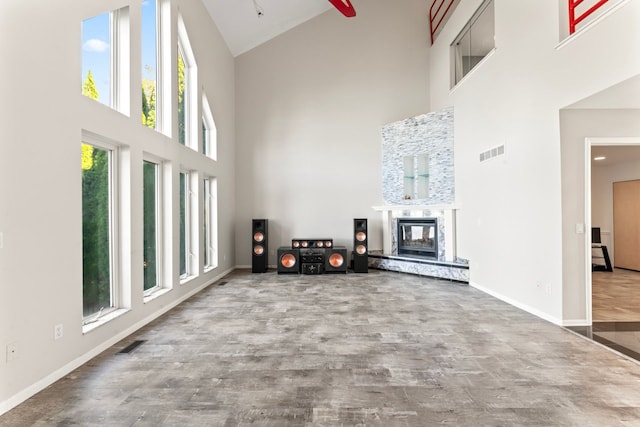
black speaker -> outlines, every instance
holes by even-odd
[[[355,273],[368,273],[368,245],[367,222],[367,218],[362,219],[354,219],[354,240],[353,263],[353,269]]]
[[[252,219],[252,273],[266,273],[268,266],[268,221],[265,219]]]
[[[277,270],[278,274],[291,273],[299,274],[300,270],[300,261],[299,250],[296,248],[280,247],[277,251],[277,261],[278,259]]]
[[[333,239],[329,238],[319,239],[307,239],[294,238],[292,241],[292,247],[301,249],[312,248],[329,248],[333,246]]]
[[[345,247],[338,246],[334,247],[325,249],[325,273],[347,273],[347,248]]]

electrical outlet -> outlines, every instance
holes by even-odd
[[[9,362],[13,361],[13,360],[17,359],[18,355],[18,345],[17,341],[12,343],[8,344],[6,348],[6,361]]]
[[[54,340],[57,340],[63,337],[64,333],[63,328],[63,324],[59,324],[54,326]]]

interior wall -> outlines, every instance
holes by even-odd
[[[251,218],[269,218],[270,264],[275,264],[275,252],[278,246],[290,246],[291,237],[333,237],[335,244],[352,248],[353,218],[369,218],[369,249],[382,249],[381,215],[371,207],[382,204],[381,128],[384,124],[429,112],[428,67],[428,4],[421,0],[369,0],[358,5],[356,18],[346,19],[333,9],[236,58],[237,176],[237,258],[240,265],[250,265]]]
[[[631,161],[610,165],[600,165],[597,161],[591,170],[592,182],[592,226],[596,226],[601,228],[602,244],[606,245],[610,256],[611,261],[615,266],[615,251],[613,229],[613,183],[640,179],[640,161]],[[635,111],[635,120],[640,120],[640,111]],[[637,149],[640,151],[640,145]]]
[[[171,0],[171,22],[172,70],[176,70],[176,31],[178,10],[183,16],[198,67],[198,96],[206,89],[218,130],[218,161],[209,160],[177,142],[177,105],[173,106],[174,136],[170,138],[141,125],[140,28],[141,2],[137,0],[32,1],[4,0],[0,4],[0,56],[8,60],[0,70],[0,118],[0,232],[3,238],[0,250],[0,414],[9,409],[206,285],[234,266],[234,129],[234,61],[201,2]],[[142,153],[149,153],[169,161],[173,182],[167,192],[173,198],[172,217],[174,234],[166,237],[175,259],[173,271],[177,271],[178,237],[177,179],[180,168],[186,168],[200,174],[218,177],[219,200],[231,201],[219,205],[219,267],[181,285],[176,276],[167,278],[173,290],[143,304],[142,277],[143,253],[142,216]],[[120,221],[131,233],[123,238],[131,242],[123,248],[123,281],[131,284],[127,313],[87,333],[82,331],[82,216],[80,140],[83,129],[113,140],[126,147],[129,163],[123,165],[129,180],[124,179],[122,197],[132,210],[122,215]],[[129,5],[131,38],[131,115],[126,116],[81,95],[81,24],[82,20]],[[16,344],[17,359],[7,362],[5,351],[8,343]],[[63,324],[64,337],[54,341],[54,327]],[[177,93],[177,77],[172,73],[172,92]],[[199,194],[197,206],[203,206]]]
[[[455,137],[456,196],[458,206],[458,256],[469,259],[472,285],[558,324],[584,316],[584,299],[570,274],[579,275],[580,260],[568,254],[566,248],[575,245],[575,237],[563,228],[563,218],[569,218],[562,208],[582,188],[563,186],[561,176],[579,172],[560,160],[561,144],[559,110],[563,107],[640,73],[640,58],[627,54],[640,48],[640,32],[637,23],[640,18],[640,2],[628,2],[592,27],[561,43],[558,33],[560,23],[557,3],[526,0],[516,2],[495,0],[495,51],[454,88],[450,88],[450,45],[482,0],[462,0],[430,51],[431,107],[435,110],[453,104],[456,114]],[[478,153],[505,144],[505,155],[480,163]],[[571,227],[582,221],[571,216]]]

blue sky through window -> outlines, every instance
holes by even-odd
[[[83,21],[82,26],[82,82],[84,82],[89,71],[92,73],[99,96],[98,101],[106,105],[110,105],[111,66],[110,16],[108,12]]]
[[[112,48],[111,35],[110,11],[82,21],[82,83],[86,78],[89,70],[91,70],[99,96],[98,101],[106,105],[110,105],[110,88],[113,83],[111,73],[111,52]],[[142,78],[156,81],[157,65],[157,9],[156,0],[142,0]]]

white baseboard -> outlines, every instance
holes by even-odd
[[[485,293],[503,301],[518,308],[536,316],[559,326],[563,326],[563,321],[537,309],[529,306],[518,301],[512,299],[492,290],[483,287],[471,281],[470,280],[469,285]]]
[[[562,326],[566,327],[583,326],[591,326],[591,322],[589,322],[585,319],[568,319],[570,320],[565,320],[562,322]]]
[[[4,414],[34,395],[65,376],[115,344],[149,323],[222,278],[237,268],[233,267],[221,273],[209,282],[194,289],[177,300],[160,309],[147,317],[134,324],[125,330],[84,354],[19,392],[8,399],[0,403],[0,415]]]

